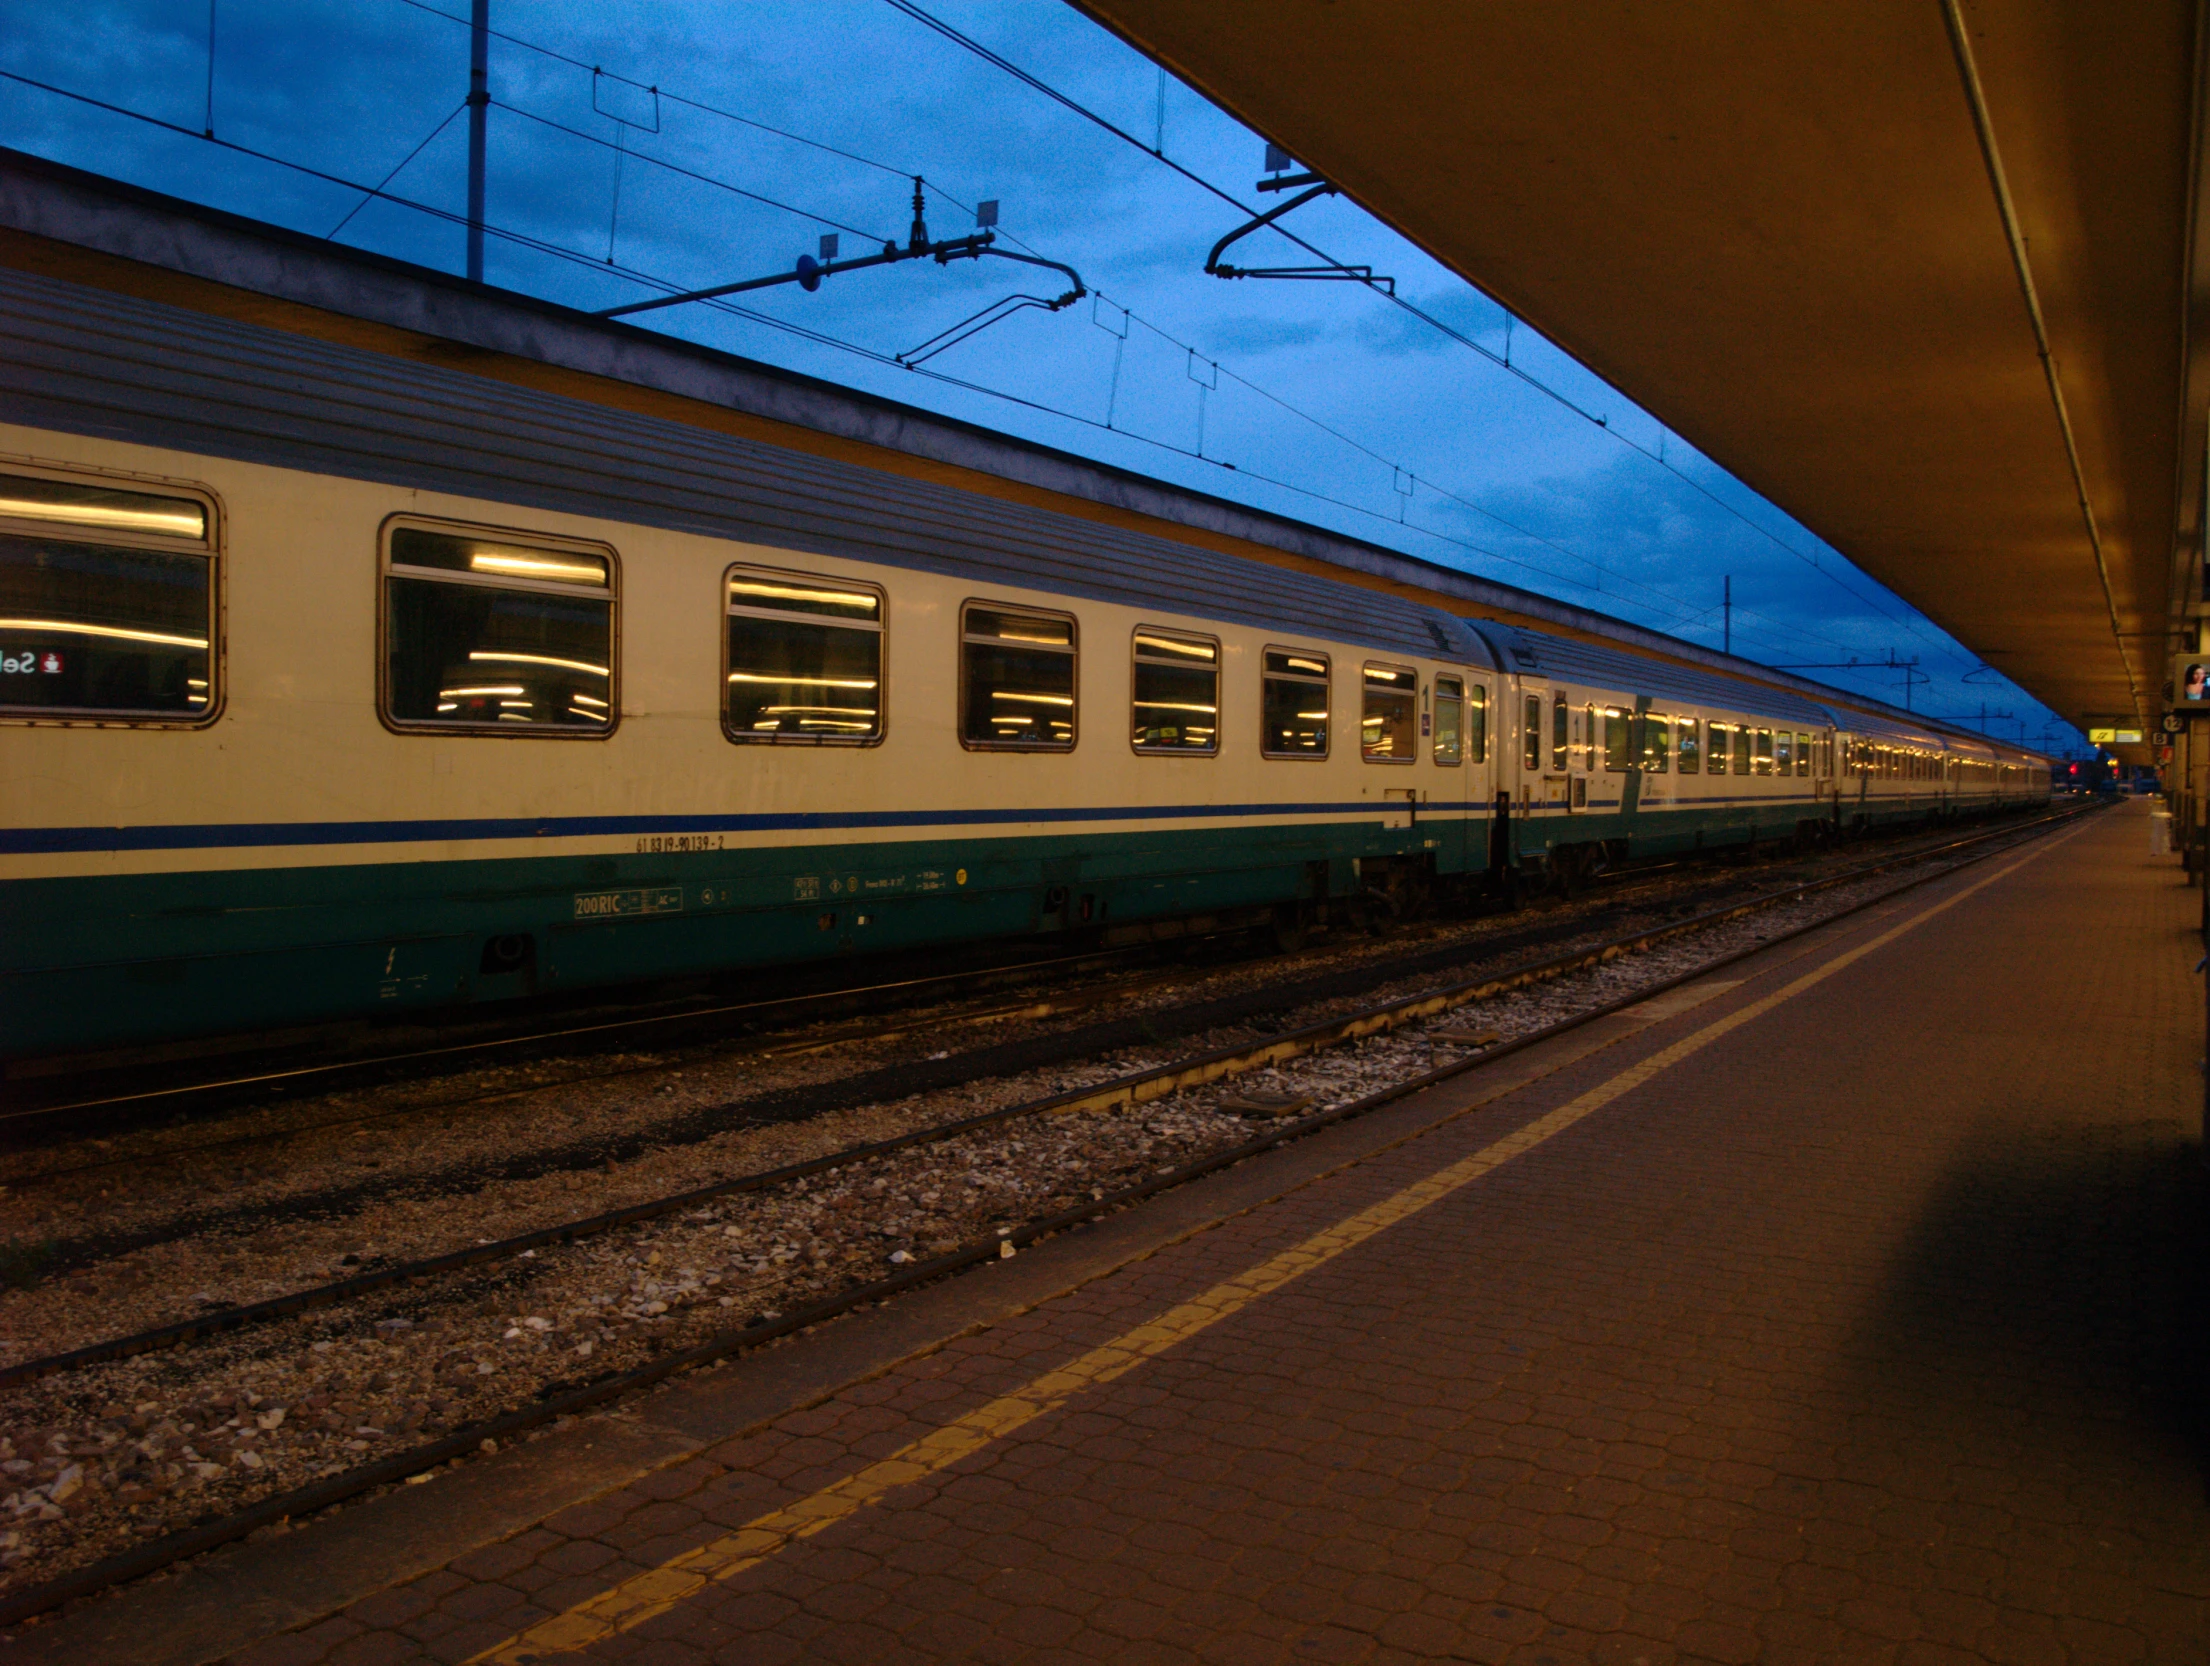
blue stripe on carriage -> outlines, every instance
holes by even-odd
[[[1360,801],[1224,805],[1188,805],[790,813],[735,815],[616,816],[0,829],[0,854],[34,854],[719,833],[1049,823],[1402,813],[1405,805]],[[1421,813],[1470,812],[1479,820],[1491,807],[1486,803],[1421,801]]]

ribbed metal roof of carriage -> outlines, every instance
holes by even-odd
[[[1703,706],[1755,713],[1824,726],[1834,721],[1827,708],[1787,691],[1488,620],[1470,621],[1470,625],[1493,644],[1497,663],[1507,670],[1630,693],[1672,697]]]
[[[1041,509],[383,355],[28,274],[0,272],[0,377],[15,422],[267,464],[941,573],[970,580],[1248,624],[1261,629],[1412,655],[1489,661],[1486,645],[1455,616],[1386,594]]]

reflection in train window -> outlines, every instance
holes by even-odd
[[[565,737],[610,733],[618,710],[615,680],[615,559],[607,547],[480,529],[395,522],[386,525],[383,690],[386,721],[401,728]]]
[[[1413,669],[1367,664],[1362,669],[1361,753],[1368,762],[1414,763],[1417,745],[1416,710],[1418,679]]]
[[[1708,774],[1723,775],[1729,773],[1729,760],[1734,732],[1733,725],[1713,721],[1710,725],[1709,749],[1707,767]]]
[[[1672,746],[1671,721],[1668,717],[1647,713],[1641,720],[1643,727],[1642,744],[1640,749],[1641,767],[1646,773],[1664,773],[1668,772]]]
[[[1539,770],[1541,765],[1541,747],[1542,706],[1539,695],[1529,694],[1524,697],[1522,744],[1522,767],[1530,772]]]
[[[112,483],[0,475],[0,712],[20,717],[111,719],[197,724],[216,709],[214,540],[210,505],[197,498],[120,488]]]
[[[1487,762],[1488,711],[1488,690],[1484,684],[1475,681],[1467,690],[1468,703],[1465,742],[1467,756],[1475,765]]]
[[[1606,772],[1623,773],[1634,764],[1630,742],[1630,714],[1621,707],[1605,707],[1602,719],[1602,741]]]
[[[1796,735],[1795,770],[1798,777],[1808,777],[1812,772],[1812,753],[1813,737],[1799,731]]]
[[[1780,731],[1774,739],[1772,747],[1772,760],[1773,772],[1783,775],[1791,775],[1793,771],[1793,737],[1790,731]]]
[[[1679,772],[1685,775],[1698,773],[1700,768],[1699,721],[1691,718],[1682,721],[1679,726],[1677,755]]]
[[[1566,697],[1564,691],[1553,691],[1552,700],[1551,771],[1562,773],[1568,769],[1570,739],[1570,721]]]
[[[750,567],[731,567],[725,577],[724,731],[730,739],[744,743],[872,744],[883,737],[885,594],[874,585],[839,578]]]
[[[1437,675],[1433,685],[1433,735],[1431,755],[1434,764],[1453,768],[1462,762],[1464,754],[1464,701],[1463,686],[1459,678]]]
[[[972,748],[1070,751],[1076,742],[1076,630],[1074,616],[970,603],[962,609],[962,743]]]
[[[1733,773],[1739,776],[1752,774],[1752,734],[1748,726],[1736,726],[1732,733]]]
[[[1329,747],[1329,659],[1325,654],[1271,648],[1264,651],[1262,685],[1262,751],[1270,757],[1326,758]]]
[[[1132,742],[1138,752],[1211,754],[1218,750],[1220,648],[1216,640],[1139,625],[1133,635]]]

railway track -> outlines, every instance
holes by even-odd
[[[1160,1168],[1148,1137],[1132,1167],[1125,1148],[1081,1178],[1090,1195],[1069,1197],[1063,1184],[1034,1208],[1011,1199],[987,1231],[956,1242],[924,1241],[892,1253],[889,1275],[860,1278],[841,1291],[817,1287],[840,1276],[835,1268],[809,1268],[783,1279],[753,1277],[742,1300],[714,1293],[718,1280],[693,1284],[683,1299],[695,1319],[735,1319],[732,1307],[751,1307],[745,1322],[690,1339],[695,1323],[668,1333],[645,1357],[579,1381],[575,1363],[595,1351],[589,1336],[553,1368],[536,1369],[534,1386],[496,1407],[479,1396],[449,1431],[385,1459],[368,1458],[292,1488],[271,1490],[198,1526],[164,1536],[0,1600],[0,1625],[282,1519],[296,1516],[446,1461],[724,1354],[760,1344],[838,1312],[965,1266],[1203,1173],[1632,1003],[1790,936],[1868,906],[2072,818],[2072,812],[1903,851],[1801,883],[1779,886],[1617,937],[1401,993],[1286,1029],[1271,1030],[1139,1068],[1092,1072],[1089,1079],[874,1139],[845,1144],[801,1158],[447,1252],[362,1270],[350,1276],[12,1365],[0,1372],[0,1387],[81,1377],[200,1344],[228,1343],[233,1351],[274,1329],[320,1312],[345,1320],[339,1331],[405,1337],[419,1322],[400,1310],[468,1301],[487,1288],[499,1306],[549,1306],[525,1288],[541,1281],[543,1270],[522,1265],[548,1253],[567,1253],[659,1223],[682,1222],[690,1239],[745,1230],[716,1213],[742,1201],[835,1187],[835,1198],[875,1196],[901,1165],[1038,1125],[1062,1129],[1081,1119],[1125,1125],[1144,1107],[1217,1089],[1220,1084],[1319,1060],[1348,1048],[1378,1044],[1398,1051],[1380,1064],[1384,1082],[1249,1138],[1246,1124],[1214,1115],[1194,1147]],[[1593,999],[1585,989],[1573,1010],[1519,1026],[1519,1032],[1440,1066],[1407,1040],[1434,1018],[1472,1002],[1498,1002],[1608,966],[1619,959],[1737,926],[1754,916],[1805,904],[1819,893],[1868,884],[1893,868],[1929,863],[1932,870],[1720,953],[1626,993]],[[188,1417],[177,1433],[214,1442]],[[653,1321],[685,1310],[681,1303],[662,1303]],[[528,1340],[519,1323],[507,1331],[507,1340]],[[526,1323],[552,1330],[555,1323],[530,1316]],[[498,1373],[479,1360],[473,1368],[490,1376]],[[1276,1012],[1301,1004],[1275,999]],[[371,1300],[381,1295],[387,1304],[371,1313]]]

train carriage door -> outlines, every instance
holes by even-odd
[[[1551,695],[1551,726],[1549,752],[1543,782],[1545,807],[1552,810],[1568,806],[1573,747],[1572,738],[1573,719],[1566,691],[1553,688]]]
[[[1469,695],[1480,691],[1482,714],[1485,718],[1485,692],[1458,673],[1434,675],[1423,725],[1428,729],[1428,763],[1434,772],[1421,787],[1421,798],[1433,804],[1433,812],[1422,812],[1423,846],[1433,854],[1437,873],[1465,872],[1472,853],[1466,832],[1474,792],[1469,723],[1474,704]]]
[[[1589,794],[1589,779],[1595,734],[1595,707],[1590,703],[1583,709],[1566,708],[1567,750],[1566,808],[1569,814],[1585,813]],[[1556,697],[1562,703],[1562,694]]]

